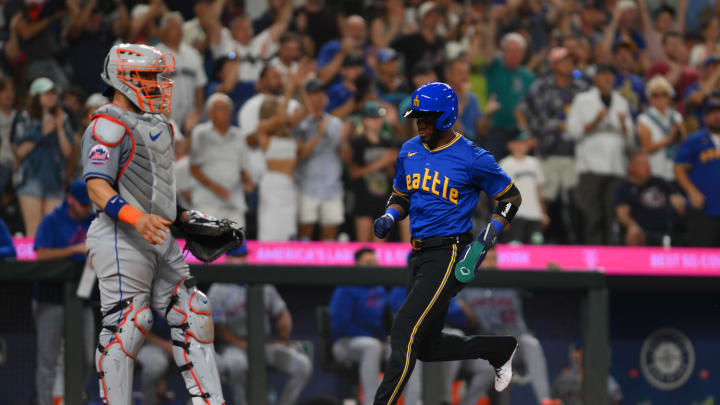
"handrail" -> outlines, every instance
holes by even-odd
[[[405,285],[407,269],[399,267],[372,268],[344,267],[281,266],[224,264],[220,265],[191,265],[191,273],[202,283],[221,282],[242,283],[247,284],[249,377],[248,382],[248,402],[257,405],[264,405],[266,401],[266,371],[263,346],[265,342],[264,329],[262,284],[278,284],[307,286],[318,285]],[[488,287],[510,287],[536,290],[567,291],[584,292],[582,318],[583,340],[586,344],[584,368],[583,390],[586,403],[607,403],[606,383],[609,370],[608,353],[608,276],[599,272],[587,271],[554,271],[482,270],[469,285]],[[57,281],[65,283],[65,319],[66,403],[80,403],[83,384],[82,371],[82,317],[70,316],[81,309],[81,302],[75,295],[78,280],[83,267],[81,263],[68,261],[0,261],[0,281],[6,283],[27,283],[37,281]],[[423,393],[426,403],[434,404],[437,397],[433,384],[424,384],[426,388]],[[429,363],[423,372],[425,381],[437,381],[437,370]]]

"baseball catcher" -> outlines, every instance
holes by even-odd
[[[226,220],[218,220],[177,206],[174,171],[174,130],[164,115],[171,107],[172,82],[167,75],[174,70],[174,57],[150,46],[133,44],[118,44],[111,48],[105,60],[101,77],[110,87],[113,101],[97,110],[82,137],[84,176],[97,216],[89,228],[86,245],[88,256],[97,274],[101,298],[102,324],[96,355],[96,363],[102,400],[108,405],[130,405],[132,399],[133,361],[153,323],[151,308],[164,315],[170,325],[174,359],[181,373],[194,405],[221,405],[224,401],[214,355],[214,335],[213,322],[207,297],[198,289],[180,250],[170,234],[169,226],[173,224],[186,232],[189,248],[200,260],[211,261],[244,240],[242,229]]]

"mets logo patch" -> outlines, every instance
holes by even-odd
[[[663,328],[655,331],[645,340],[641,348],[640,363],[642,373],[649,384],[658,389],[668,391],[676,389],[683,385],[691,377],[695,363],[695,352],[691,341],[684,333],[677,329],[671,328]]]
[[[108,162],[110,158],[110,152],[105,146],[100,144],[96,144],[91,147],[89,151],[88,160],[91,164],[96,165],[102,165]]]

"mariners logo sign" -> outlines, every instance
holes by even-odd
[[[691,376],[695,363],[695,353],[692,343],[684,333],[679,330],[671,328],[665,328],[654,331],[643,343],[640,358],[640,364],[643,375],[650,385],[658,389],[667,391],[676,389],[683,385]]]

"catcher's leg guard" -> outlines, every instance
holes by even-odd
[[[129,299],[122,301],[103,315],[103,328],[100,333],[98,346],[96,354],[96,366],[100,383],[100,394],[104,403],[110,405],[130,405],[132,398],[133,368],[134,360],[144,341],[146,333],[151,330],[153,323],[153,317],[149,305],[149,294],[141,294]]]
[[[224,404],[220,380],[215,360],[215,352],[213,344],[214,336],[214,329],[210,306],[207,297],[195,287],[196,281],[191,277],[179,282],[172,293],[170,304],[166,311],[166,317],[171,328],[171,335],[174,347],[174,358],[184,379],[194,405],[220,405]]]

